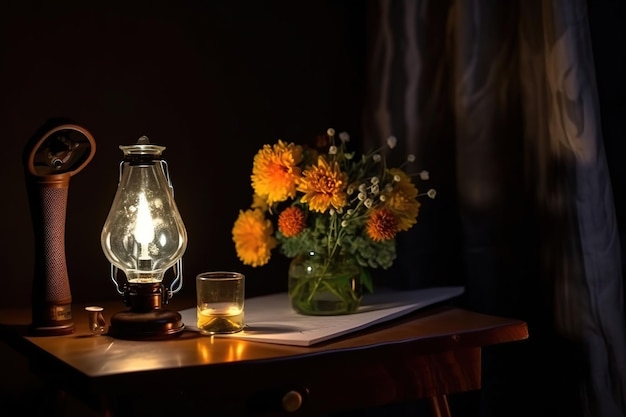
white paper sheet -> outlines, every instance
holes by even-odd
[[[375,293],[365,295],[357,313],[334,316],[308,316],[297,314],[291,307],[287,292],[250,298],[245,300],[244,310],[245,314],[245,329],[235,334],[216,335],[216,337],[231,337],[254,341],[289,345],[308,346],[389,320],[427,306],[459,296],[464,292],[464,287],[436,287],[424,289],[405,291],[382,289],[377,289]],[[198,331],[196,324],[196,307],[180,311],[186,330]]]

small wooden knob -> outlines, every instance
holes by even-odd
[[[295,412],[301,407],[303,402],[303,398],[300,392],[293,390],[291,390],[284,395],[282,399],[282,405],[284,410],[288,412]]]

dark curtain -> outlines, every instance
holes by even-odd
[[[466,289],[464,304],[472,310],[524,319],[529,325],[530,340],[486,350],[483,357],[483,388],[481,392],[481,416],[575,416],[608,417],[626,416],[626,354],[623,280],[616,206],[605,149],[597,81],[588,5],[584,0],[457,1],[451,0],[377,0],[369,3],[368,84],[364,128],[367,145],[374,146],[393,134],[400,140],[402,152],[416,154],[418,169],[430,170],[430,185],[438,190],[437,200],[424,202],[417,225],[398,242],[399,257],[385,278],[399,287],[415,287],[462,283]]]

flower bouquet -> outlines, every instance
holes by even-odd
[[[435,189],[419,194],[412,178],[429,179],[426,171],[411,173],[406,168],[416,159],[410,154],[401,166],[388,168],[384,153],[394,148],[397,141],[395,137],[389,137],[386,145],[359,156],[348,150],[349,135],[344,132],[339,134],[337,140],[334,129],[328,129],[325,135],[317,136],[315,145],[303,146],[278,140],[274,145],[265,144],[254,157],[251,178],[251,184],[254,192],[250,208],[240,211],[232,229],[232,236],[238,258],[246,265],[258,267],[268,263],[275,249],[292,260],[290,264],[288,290],[294,309],[300,313],[322,315],[351,313],[357,310],[361,299],[362,289],[373,292],[370,269],[390,267],[396,257],[396,235],[411,228],[417,221],[421,196],[436,197]]]

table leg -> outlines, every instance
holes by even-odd
[[[451,413],[449,407],[446,395],[442,394],[435,396],[429,398],[434,417],[451,417]]]

